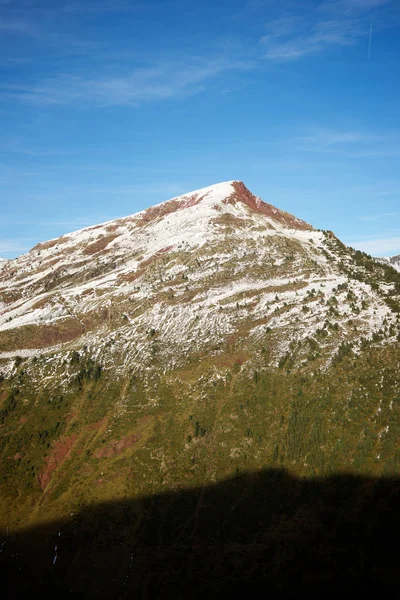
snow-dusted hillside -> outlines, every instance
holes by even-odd
[[[399,396],[400,274],[363,253],[344,246],[331,231],[320,231],[252,195],[241,182],[231,181],[186,194],[126,218],[91,227],[40,244],[21,257],[0,264],[0,284],[0,526],[14,526],[74,515],[94,503],[192,488],[236,475],[241,471],[286,468],[311,477],[337,472],[391,473],[398,461],[399,418],[396,403]],[[71,563],[81,561],[79,538],[71,537]],[[208,502],[202,491],[197,504]],[[127,512],[130,524],[137,516]]]
[[[230,181],[188,193],[131,216],[91,227],[39,244],[26,254],[2,264],[0,272],[0,356],[5,370],[10,369],[15,356],[51,355],[59,362],[65,353],[85,347],[93,357],[119,372],[127,367],[150,368],[156,360],[163,369],[171,368],[196,352],[218,353],[228,345],[238,344],[251,355],[255,347],[265,345],[267,337],[277,363],[295,345],[316,337],[323,327],[327,333],[319,341],[331,356],[344,340],[368,337],[381,330],[394,336],[395,317],[384,298],[394,292],[394,284],[382,281],[372,287],[353,262],[351,251],[342,246],[331,232],[317,231],[303,221],[254,197],[241,182]]]

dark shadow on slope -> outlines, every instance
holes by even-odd
[[[0,590],[7,590],[5,598],[31,597],[34,592],[41,598],[130,598],[147,599],[172,598],[226,598],[240,594],[253,594],[264,598],[315,597],[354,593],[390,593],[391,598],[400,597],[400,479],[371,479],[353,476],[336,476],[320,480],[297,479],[280,470],[266,470],[259,473],[244,475],[200,489],[173,492],[137,500],[93,506],[67,520],[9,535],[3,532],[0,559],[1,575]]]

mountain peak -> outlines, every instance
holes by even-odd
[[[232,180],[218,183],[186,193],[150,207],[136,214],[104,224],[110,227],[129,224],[141,227],[171,216],[172,220],[165,223],[170,234],[173,232],[174,225],[178,227],[179,231],[183,232],[183,227],[190,225],[190,229],[194,226],[201,229],[199,222],[216,218],[218,213],[230,213],[231,217],[242,219],[247,217],[262,216],[266,228],[282,227],[286,229],[307,230],[313,230],[312,226],[290,214],[265,202],[250,192],[243,182],[238,180]],[[80,231],[89,231],[100,227],[88,228]]]
[[[99,345],[106,335],[110,345],[119,331],[121,352],[136,352],[135,348],[143,347],[142,365],[149,360],[146,332],[164,327],[166,349],[162,360],[177,360],[169,353],[175,346],[204,349],[211,339],[224,340],[235,332],[242,319],[242,304],[254,323],[254,331],[268,321],[268,327],[293,327],[300,319],[303,300],[316,297],[316,290],[320,289],[321,298],[334,294],[334,285],[347,285],[342,257],[336,265],[331,246],[343,251],[339,241],[253,195],[241,181],[226,181],[184,194],[130,216],[80,230],[40,244],[24,255],[3,264],[0,270],[0,359],[27,352],[46,352],[52,349],[94,345],[106,356],[109,346]],[[382,319],[388,318],[389,311],[377,297],[374,305],[371,300],[365,311],[364,331],[382,327],[380,318],[370,325],[370,310],[378,310]],[[313,331],[328,315],[329,304],[318,304],[321,313],[306,330]],[[357,283],[351,293],[363,300],[367,291]]]
[[[51,240],[37,244],[27,255],[40,254],[42,262],[44,255],[58,255],[60,250],[66,250],[70,253],[73,247],[85,255],[99,255],[119,247],[131,251],[137,244],[135,238],[147,237],[149,239],[148,250],[151,254],[175,247],[179,242],[188,243],[192,246],[200,246],[207,242],[215,232],[215,228],[225,213],[225,225],[229,219],[231,225],[243,226],[245,221],[250,225],[268,229],[285,230],[314,231],[313,227],[304,221],[262,200],[250,192],[242,181],[234,180],[218,183],[174,197],[129,216],[87,227]]]
[[[217,210],[223,210],[226,212],[229,205],[234,207],[241,204],[246,206],[251,212],[255,212],[265,216],[285,227],[290,229],[311,230],[313,229],[310,225],[292,215],[265,202],[250,192],[243,182],[238,180],[229,181],[218,183],[193,191],[181,195],[147,209],[137,214],[143,216],[145,220],[151,220],[179,210],[186,209],[199,205],[211,207]]]

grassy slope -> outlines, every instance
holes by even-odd
[[[23,362],[12,381],[2,382],[1,469],[1,525],[10,527],[63,516],[84,506],[110,499],[125,499],[222,480],[230,475],[270,467],[284,467],[298,476],[326,476],[339,471],[375,475],[398,473],[399,461],[397,442],[400,431],[399,345],[383,346],[370,342],[356,358],[350,351],[341,352],[325,372],[316,372],[312,361],[301,370],[290,370],[290,359],[278,369],[268,368],[268,354],[261,351],[258,368],[248,372],[242,356],[228,348],[219,357],[220,366],[217,372],[214,359],[207,358],[163,376],[154,374],[145,380],[133,375],[118,383],[96,365],[82,359],[74,365],[75,375],[67,390],[49,393],[45,388],[32,390],[30,380],[25,381]]]

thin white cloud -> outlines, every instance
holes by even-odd
[[[46,30],[41,24],[0,18],[0,31],[28,35],[44,46],[50,46],[55,50],[47,55],[53,58],[62,56],[79,55],[98,60],[100,56],[105,58],[101,65],[102,71],[93,71],[93,65],[80,66],[78,72],[64,73],[54,77],[42,77],[33,82],[7,83],[0,85],[0,90],[5,98],[15,98],[27,103],[45,106],[109,107],[114,106],[138,106],[147,101],[162,100],[200,93],[211,80],[228,72],[251,68],[261,68],[265,60],[274,62],[295,61],[308,56],[321,54],[330,48],[351,47],[364,38],[367,48],[371,20],[369,16],[372,10],[389,3],[389,0],[326,0],[300,10],[297,2],[285,0],[280,16],[267,23],[261,43],[246,50],[248,58],[229,58],[214,56],[207,58],[186,58],[182,61],[165,61],[149,68],[133,69],[127,66],[121,75],[121,59],[126,66],[129,58],[118,56],[122,49],[108,48],[107,42],[94,42],[84,37],[78,39],[55,30]],[[57,15],[78,12],[104,12],[110,10],[130,10],[143,7],[146,3],[131,3],[127,0],[84,2],[71,0],[48,10]],[[263,1],[255,0],[255,4],[265,5]],[[119,59],[118,67],[112,62]]]
[[[387,212],[389,213],[384,213],[369,215],[359,216],[359,220],[367,222],[374,222],[382,220],[389,218],[398,217],[400,213],[394,212]]]
[[[386,133],[379,133],[354,129],[337,129],[311,126],[307,134],[292,138],[291,149],[297,152],[338,154],[343,157],[358,159],[376,157],[396,157],[400,156],[400,134],[396,132]]]
[[[199,60],[193,59],[180,64],[168,63],[145,69],[138,69],[125,75],[117,76],[98,77],[67,75],[40,81],[35,84],[1,84],[0,89],[4,94],[30,103],[44,105],[81,105],[106,107],[111,106],[139,106],[143,101],[159,100],[197,93],[203,90],[205,82],[231,69],[243,68],[245,64],[232,62],[226,59],[212,58]]]
[[[349,246],[363,251],[373,256],[391,256],[400,253],[400,237],[384,237],[380,239],[368,239],[346,242]]]
[[[9,19],[0,18],[0,32],[3,34],[15,34],[28,35],[32,36],[36,34],[36,29],[33,24],[24,21]]]
[[[308,56],[322,54],[330,49],[354,46],[364,39],[370,53],[371,27],[371,18],[377,15],[377,9],[391,3],[391,0],[325,0],[307,10],[300,11],[290,2],[284,2],[282,10],[291,9],[280,17],[269,22],[266,27],[266,34],[261,37],[260,41],[264,49],[264,58],[271,61],[295,61]],[[382,27],[383,20],[379,23]]]
[[[279,19],[269,25],[269,32],[260,40],[265,50],[264,59],[275,61],[290,61],[297,60],[308,55],[319,54],[331,47],[351,46],[355,44],[364,33],[363,25],[353,20],[336,19],[322,20],[311,24],[295,17],[283,19]]]
[[[89,0],[85,0],[85,2],[68,2],[63,6],[59,7],[59,10],[66,13],[92,13],[96,14],[101,13],[121,11],[128,11],[133,9],[137,6],[135,3],[126,1],[115,1],[111,2],[106,0],[102,1],[98,0],[94,2],[90,2]]]
[[[351,130],[339,130],[327,128],[317,127],[311,129],[308,135],[299,137],[297,140],[320,146],[327,146],[348,145],[374,143],[381,141],[387,141],[387,136],[373,133],[367,131]]]
[[[385,5],[393,3],[393,0],[326,0],[320,4],[319,10],[324,11],[328,11],[336,13],[341,12],[344,14],[357,14],[374,11]]]
[[[376,194],[379,196],[389,196],[396,195],[400,196],[400,186],[389,189],[381,190]]]
[[[10,153],[16,154],[20,154],[35,157],[45,157],[49,156],[71,154],[65,149],[58,148],[42,147],[33,145],[19,137],[10,138],[12,137],[0,137],[0,154],[8,157]],[[0,163],[0,170],[2,166]]]
[[[15,219],[11,219],[7,220],[7,225],[20,226],[27,226],[31,225],[34,226],[47,227],[60,226],[83,227],[92,225],[94,223],[93,219],[87,218],[75,218],[77,219],[53,220],[43,220]]]
[[[186,186],[181,183],[171,182],[153,182],[155,183],[109,185],[95,184],[85,184],[74,186],[63,186],[61,192],[57,187],[57,192],[45,196],[41,195],[25,197],[31,201],[40,200],[63,199],[81,195],[91,196],[93,197],[100,194],[103,195],[115,196],[119,195],[124,196],[130,196],[136,199],[142,195],[150,195],[159,194],[162,196],[162,200],[166,200],[168,196],[172,194],[178,195],[187,191]]]
[[[28,248],[27,244],[21,241],[15,240],[8,240],[0,239],[0,254],[13,253],[18,253],[26,251]]]

